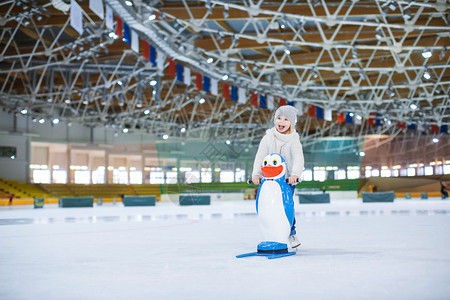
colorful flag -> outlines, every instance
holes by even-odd
[[[202,74],[201,74],[197,72],[196,75],[196,88],[199,90],[203,90],[203,78]]]
[[[157,68],[161,73],[164,69],[165,55],[161,52],[159,52],[157,56]],[[150,57],[152,60],[152,48],[154,47],[151,47],[150,52]]]
[[[190,68],[186,67],[184,67],[184,76],[183,81],[187,86],[191,85],[191,72]]]
[[[120,37],[119,38],[123,39],[123,23],[122,19],[118,16],[116,16],[116,35]]]
[[[316,117],[319,119],[323,119],[324,117],[324,111],[322,107],[316,106]]]
[[[338,114],[337,118],[337,122],[345,122],[344,112],[342,112]]]
[[[442,125],[441,124],[440,132],[443,133],[448,133],[448,125],[446,124]]]
[[[131,44],[131,35],[130,28],[128,24],[124,22],[123,25],[123,42],[124,40],[127,44]]]
[[[439,126],[434,124],[432,125],[431,126],[431,132],[434,133],[439,133]]]
[[[210,77],[206,76],[204,76],[203,79],[203,90],[208,93],[210,93],[210,88],[211,84],[210,81]]]
[[[131,47],[134,52],[139,53],[139,36],[137,32],[133,30],[131,30]]]
[[[150,59],[150,46],[146,40],[143,40],[142,44],[143,50],[143,57],[147,60],[149,61]]]
[[[332,121],[332,110],[328,108],[325,108],[324,115],[324,120],[327,121]]]
[[[106,5],[106,15],[105,24],[108,29],[113,30],[114,28],[114,20],[113,11],[111,7],[107,4]]]
[[[238,101],[238,90],[236,86],[231,86],[231,100],[236,101]]]
[[[168,73],[170,77],[175,78],[176,74],[176,64],[174,60],[169,58],[169,62]]]
[[[70,20],[70,24],[81,36],[83,33],[83,24],[82,9],[75,0],[71,0]]]
[[[260,94],[259,107],[263,108],[264,109],[268,108],[267,107],[266,95]]]
[[[346,123],[348,124],[352,124],[353,122],[353,120],[352,113],[347,113],[346,118]]]
[[[406,127],[406,123],[404,122],[400,122],[399,120],[398,125],[398,127],[401,129],[405,129]]]
[[[156,59],[156,48],[152,46],[150,46],[150,62],[154,65],[156,65],[157,64]],[[162,65],[164,62],[164,58],[163,54],[160,54],[162,58]],[[162,66],[161,71],[163,68]]]
[[[312,105],[309,106],[308,111],[308,116],[313,118],[316,117],[316,106],[312,104]]]
[[[211,94],[215,95],[216,96],[220,95],[218,93],[218,80],[214,78],[212,78],[211,81]]]
[[[287,100],[284,98],[280,98],[279,101],[279,106],[282,106],[287,105]]]
[[[252,91],[251,94],[251,105],[257,107],[258,107],[258,93],[257,93],[254,91]]]
[[[223,83],[223,97],[226,99],[231,99],[230,90],[230,85],[227,83]],[[237,98],[237,96],[235,100],[236,102]]]
[[[104,18],[104,14],[103,1],[101,0],[89,0],[89,6],[90,10],[94,12],[99,18],[103,20]]]
[[[182,65],[178,63],[176,65],[176,77],[178,81],[183,82],[183,65]]]
[[[274,96],[272,95],[268,95],[267,98],[267,108],[271,110],[275,109],[274,108]]]
[[[238,103],[245,104],[247,101],[246,93],[246,89],[240,87],[238,93],[239,94],[238,97]]]

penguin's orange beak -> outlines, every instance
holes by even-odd
[[[266,178],[271,178],[277,176],[282,173],[283,169],[283,166],[281,165],[274,167],[276,166],[272,166],[268,165],[260,168],[263,176]]]

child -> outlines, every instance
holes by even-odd
[[[293,196],[296,183],[302,173],[304,166],[304,161],[303,152],[298,133],[294,130],[297,119],[297,109],[292,106],[286,105],[280,107],[276,110],[274,120],[275,126],[267,130],[265,135],[260,142],[258,150],[255,157],[252,175],[252,180],[254,184],[260,184],[262,175],[260,169],[262,161],[267,154],[274,153],[278,153],[285,159],[287,168],[287,175]],[[295,222],[295,217],[289,239],[292,248],[297,248],[300,244],[296,237]]]

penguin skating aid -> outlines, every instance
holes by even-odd
[[[264,241],[257,245],[257,252],[243,254],[235,256],[238,258],[253,256],[265,256],[269,259],[278,258],[297,254],[294,252],[289,252],[287,245],[294,219],[294,206],[293,197],[291,189],[285,180],[286,168],[286,163],[282,156],[278,154],[269,154],[264,159],[261,167],[261,171],[263,178],[258,190],[256,201],[256,209],[261,230],[264,237]]]

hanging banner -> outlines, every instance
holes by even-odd
[[[104,18],[104,14],[103,1],[101,0],[89,0],[89,6],[90,10],[94,12],[97,16],[103,20]]]
[[[210,77],[204,76],[203,77],[203,90],[208,93],[210,93]]]
[[[70,24],[81,36],[83,33],[83,26],[82,13],[82,9],[75,0],[71,0],[70,20]]]
[[[337,118],[337,122],[345,122],[344,112],[342,112],[338,114]]]
[[[196,88],[199,90],[203,90],[203,79],[202,74],[201,74],[197,72],[196,75]]]
[[[164,69],[165,55],[161,52],[159,52],[157,56],[157,68],[161,73]],[[150,61],[152,61],[152,48],[154,49],[151,45],[150,52]]]
[[[267,105],[268,109],[273,110],[274,108],[274,96],[272,95],[268,95],[267,98]]]
[[[231,86],[231,100],[236,101],[238,101],[238,90],[236,86]]]
[[[150,45],[150,62],[154,65],[156,65],[157,64],[156,59],[156,48]],[[163,64],[164,64],[164,56],[163,54],[159,54],[161,55],[162,63]],[[163,66],[162,65],[161,70],[163,69]],[[158,68],[159,70],[159,67]]]
[[[137,32],[133,30],[131,30],[131,47],[134,52],[139,53],[139,36]]]
[[[254,90],[253,92],[252,90],[250,98],[251,100],[251,105],[255,107],[258,107],[258,92],[257,94]]]
[[[231,99],[230,89],[230,85],[227,83],[223,83],[223,87],[222,85],[223,91],[223,97],[226,99]],[[237,96],[236,99],[237,101]]]
[[[105,24],[108,29],[113,30],[114,28],[114,20],[113,11],[111,7],[107,4],[106,5],[106,15]]]
[[[279,106],[282,106],[287,105],[287,100],[284,98],[280,98],[279,101]]]
[[[323,119],[324,117],[324,111],[322,107],[318,106],[316,106],[316,117],[319,119]]]
[[[314,105],[310,105],[308,109],[308,116],[313,118],[316,117],[316,106]]]
[[[238,103],[245,104],[247,102],[246,93],[246,89],[240,87],[238,93]]]
[[[184,76],[183,81],[187,86],[191,85],[191,72],[190,68],[186,67],[184,69]]]
[[[352,113],[347,113],[346,118],[346,123],[348,124],[352,124],[353,122],[353,118],[351,114]]]
[[[218,93],[218,80],[213,78],[211,80],[211,94],[215,95],[216,96],[220,95]]]
[[[183,82],[183,65],[177,63],[176,66],[176,76],[178,81]]]
[[[327,121],[332,121],[332,110],[328,108],[325,108],[324,115],[324,120]]]
[[[130,45],[131,45],[131,33],[130,28],[128,24],[124,22],[123,25],[123,41]]]
[[[119,38],[123,39],[123,23],[122,19],[118,16],[116,16],[116,35],[120,37]]]
[[[143,40],[142,44],[143,48],[143,56],[148,62],[150,59],[150,46],[146,40]]]
[[[170,77],[175,78],[176,74],[176,64],[174,60],[173,59],[169,59],[169,62],[168,73]]]
[[[260,94],[259,105],[260,108],[266,109],[267,107],[266,95]]]

